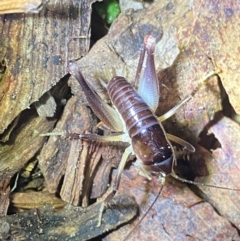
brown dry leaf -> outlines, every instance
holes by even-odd
[[[156,240],[176,240],[180,241],[193,240],[240,240],[239,237],[238,232],[227,219],[219,215],[209,203],[205,202],[194,194],[186,185],[170,178],[165,183],[161,195],[150,211],[148,210],[150,205],[152,204],[161,186],[160,184],[155,181],[149,182],[138,175],[138,172],[135,167],[131,167],[129,171],[133,178],[132,180],[124,174],[122,177],[120,187],[118,193],[123,194],[121,193],[132,195],[135,197],[139,205],[140,211],[139,217],[133,222],[123,227],[112,233],[104,239],[108,241],[127,240],[155,241]],[[143,220],[137,228],[136,226],[142,216],[147,211],[149,211],[146,217]],[[133,233],[127,237],[132,229],[135,229]]]
[[[240,91],[239,86],[239,42],[240,34],[239,32],[240,28],[238,23],[239,19],[240,6],[234,1],[214,1],[208,2],[203,1],[197,2],[192,6],[194,16],[191,30],[183,27],[179,33],[179,37],[180,43],[184,45],[188,39],[190,43],[194,39],[199,44],[199,48],[207,55],[212,58],[217,67],[221,69],[220,77],[224,87],[229,97],[231,103],[237,113],[240,113],[239,98]]]
[[[217,149],[212,151],[213,155],[208,157],[208,169],[210,173],[209,177],[199,179],[199,181],[207,183],[207,182],[211,182],[215,185],[223,186],[240,189],[239,175],[240,167],[239,155],[240,155],[238,146],[240,129],[239,125],[232,120],[226,117],[222,117],[220,121],[210,128],[210,133],[214,134],[221,144],[221,147]],[[207,196],[208,200],[221,215],[227,219],[239,229],[240,227],[240,205],[239,192],[229,190],[215,189],[205,187],[201,189]]]

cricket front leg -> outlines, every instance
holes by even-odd
[[[159,121],[162,122],[167,119],[174,115],[178,110],[179,109],[194,97],[194,96],[203,84],[211,77],[219,73],[220,71],[219,69],[215,69],[209,73],[201,79],[200,78],[198,86],[194,89],[194,90],[179,103],[171,109],[166,113],[158,118]]]

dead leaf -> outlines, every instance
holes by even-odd
[[[199,181],[206,183],[210,183],[219,186],[223,186],[231,188],[240,189],[239,178],[239,168],[240,164],[239,161],[238,134],[240,130],[239,124],[236,123],[230,119],[222,116],[221,120],[213,126],[211,127],[209,131],[214,134],[221,144],[221,148],[212,151],[212,158],[211,156],[207,159],[208,169],[210,173],[208,177],[204,178],[200,178]],[[206,195],[209,203],[211,203],[218,212],[232,223],[238,228],[240,228],[240,207],[239,192],[232,190],[213,189],[206,187],[201,188]]]
[[[220,236],[224,240],[229,240],[234,239],[239,240],[238,232],[227,219],[219,215],[211,205],[198,197],[184,184],[172,179],[167,179],[160,197],[157,200],[153,207],[149,211],[148,209],[153,202],[161,185],[155,181],[150,182],[139,176],[135,167],[131,167],[129,171],[133,177],[133,180],[131,180],[123,174],[118,194],[122,193],[134,196],[140,208],[140,216],[130,224],[126,225],[114,232],[108,235],[104,240],[110,241],[121,240],[140,240],[144,241],[151,240],[153,241],[158,240],[218,240]],[[146,216],[142,221],[139,226],[135,227],[145,212],[148,212]],[[133,228],[134,232],[127,236]]]
[[[217,67],[221,69],[220,77],[224,87],[229,97],[231,103],[237,113],[240,113],[239,98],[240,91],[238,87],[239,71],[239,42],[238,44],[239,35],[238,14],[240,10],[240,6],[234,1],[212,1],[207,3],[202,1],[194,4],[192,7],[194,16],[191,33],[188,29],[182,29],[181,34],[179,32],[179,39],[181,43],[189,38],[189,42],[193,37],[199,44],[199,48],[203,50],[205,54],[212,58]]]

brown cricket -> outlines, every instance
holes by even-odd
[[[230,189],[223,187],[217,187],[213,185],[205,184],[183,179],[177,176],[173,170],[173,165],[175,164],[178,154],[170,142],[177,143],[183,147],[183,152],[187,154],[194,152],[195,148],[191,144],[180,138],[166,133],[161,122],[174,114],[179,108],[193,97],[199,87],[197,88],[177,105],[161,117],[157,117],[154,113],[158,105],[160,94],[159,85],[156,73],[154,61],[155,39],[153,36],[149,35],[144,38],[144,46],[140,56],[135,79],[136,90],[123,76],[116,76],[111,79],[107,86],[108,93],[113,106],[111,106],[104,102],[94,90],[85,80],[76,62],[69,62],[69,73],[75,77],[80,84],[93,111],[103,123],[106,126],[114,132],[122,134],[111,136],[101,136],[94,134],[68,134],[76,138],[80,138],[93,140],[101,142],[126,142],[131,145],[126,148],[119,165],[117,174],[112,191],[105,201],[105,205],[111,200],[117,191],[123,170],[130,154],[134,154],[136,157],[135,165],[139,168],[141,175],[151,180],[152,176],[156,177],[163,183],[166,176],[170,175],[184,182],[197,185],[201,185],[219,188]],[[200,81],[203,82],[216,73],[213,71]],[[100,212],[100,215],[104,210],[104,204]],[[99,221],[101,222],[101,216]]]

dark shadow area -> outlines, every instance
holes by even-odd
[[[108,25],[107,27],[103,19],[100,17],[95,8],[95,4],[92,5],[91,23],[91,35],[90,44],[90,48],[100,39],[106,35],[107,35],[108,31]]]
[[[6,130],[0,136],[0,140],[6,140],[6,136],[10,136],[7,142],[5,142],[5,145],[10,145],[14,143],[15,138],[21,130],[22,126],[26,125],[31,119],[36,118],[39,116],[37,112],[36,111],[35,105],[37,102],[41,102],[41,100],[44,100],[46,94],[47,95],[48,94],[53,97],[56,104],[56,108],[53,117],[45,117],[50,121],[55,119],[59,119],[61,115],[66,102],[71,96],[70,88],[67,84],[70,75],[68,74],[62,78],[55,86],[53,86],[51,90],[44,94],[43,95],[39,100],[40,101],[35,102],[27,109],[21,112],[22,113],[18,116],[16,118]],[[44,105],[44,102],[40,103]]]
[[[220,147],[221,147],[221,145],[218,140],[217,140],[213,134],[208,134],[209,129],[219,121],[224,116],[228,117],[229,118],[233,118],[233,117],[236,113],[234,109],[229,101],[229,98],[224,88],[220,79],[219,77],[218,79],[218,83],[220,90],[221,101],[222,107],[222,111],[215,113],[214,118],[208,123],[200,134],[199,136],[200,140],[198,143],[198,144],[202,146],[208,150],[214,150]]]

